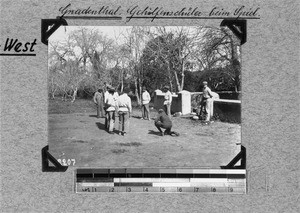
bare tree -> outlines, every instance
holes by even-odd
[[[145,34],[147,31],[147,27],[142,27],[134,26],[125,34],[123,34],[124,39],[126,40],[125,44],[124,44],[126,48],[125,48],[128,55],[129,63],[128,63],[131,76],[133,79],[135,87],[135,95],[137,99],[139,105],[141,104],[142,82],[142,72],[143,74],[142,66],[140,66],[140,59],[142,55],[144,47],[145,47],[145,42],[146,37]]]
[[[115,52],[116,49],[114,45],[114,41],[101,33],[95,29],[81,28],[69,34],[71,39],[72,39],[74,46],[80,48],[81,55],[83,62],[83,68],[86,69],[86,65],[89,61],[92,65],[94,74],[97,79],[101,82],[110,82],[109,72],[107,74],[107,68],[110,63],[114,60]]]
[[[203,29],[200,27],[180,27],[174,28],[170,30],[165,27],[156,27],[154,31],[146,33],[150,38],[153,44],[146,46],[152,48],[152,54],[156,56],[161,59],[162,63],[166,64],[169,81],[171,88],[173,87],[173,75],[177,91],[182,91],[184,86],[185,70],[188,69],[193,69],[193,66],[198,63],[195,56],[197,50],[196,46],[201,42],[201,36],[203,33]]]
[[[64,101],[66,97],[70,97],[72,102],[74,102],[76,98],[77,92],[80,86],[81,81],[86,77],[86,72],[84,58],[80,52],[75,51],[76,44],[71,36],[66,39],[66,40],[59,43],[53,44],[50,43],[51,48],[50,51],[50,55],[49,62],[50,68],[49,70],[51,73],[52,78],[50,78],[53,83],[49,84],[58,86],[60,90],[63,94]]]
[[[230,82],[234,82],[236,91],[240,90],[240,70],[239,45],[240,41],[229,29],[225,27],[226,28],[206,28],[204,32],[203,39],[199,46],[197,53],[195,56],[202,66],[202,70],[204,70],[207,72],[211,71],[211,78],[215,78],[214,86],[216,89],[219,85],[226,84],[230,84]]]

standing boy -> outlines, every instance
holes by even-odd
[[[203,108],[204,106],[204,111],[206,119],[205,120],[206,122],[210,121],[211,109],[210,103],[211,99],[213,96],[213,95],[210,88],[207,86],[207,82],[205,80],[203,83],[203,88],[202,92],[203,92],[201,104],[200,114],[200,116]]]
[[[97,118],[100,118],[100,113],[102,118],[103,116],[104,118],[104,100],[103,89],[98,89],[94,95],[93,100],[97,107]]]
[[[150,95],[146,89],[146,87],[143,87],[142,90],[143,94],[142,92],[142,118],[140,119],[150,120],[149,114],[150,112],[149,108],[149,104],[151,100],[151,99]]]
[[[111,134],[115,134],[113,132],[114,127],[115,113],[117,103],[115,98],[114,97],[115,90],[114,88],[110,88],[108,91],[109,94],[107,95],[105,105],[106,103],[106,107],[107,119],[106,124],[108,128],[108,132]]]
[[[128,131],[129,121],[130,115],[132,111],[131,99],[130,98],[128,95],[129,91],[130,92],[129,88],[125,88],[123,92],[123,94],[118,97],[118,105],[119,123],[119,135],[121,135],[125,136]]]
[[[109,91],[111,87],[111,86],[106,83],[105,84],[105,88],[104,86],[105,90],[104,95],[104,99],[105,115],[105,127],[108,131],[108,115],[107,110],[106,112],[107,107],[106,103],[109,95]]]
[[[169,92],[169,87],[167,86],[166,85],[163,89],[164,94],[165,92],[164,101],[164,107],[165,111],[169,117],[170,119],[171,117],[171,111],[172,95],[170,91]]]

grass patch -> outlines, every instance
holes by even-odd
[[[111,152],[115,154],[121,154],[127,152],[127,150],[123,149],[112,149]]]
[[[92,100],[84,99],[76,99],[73,103],[69,101],[63,101],[59,98],[55,98],[57,99],[49,99],[48,106],[48,113],[51,114],[67,114],[76,113],[93,112],[95,111],[96,113],[96,107]]]
[[[79,140],[72,140],[71,143],[89,143],[87,141]]]
[[[120,146],[129,146],[138,147],[142,145],[142,143],[138,142],[132,142],[128,143],[119,143]]]
[[[70,100],[66,101],[62,101],[62,99],[58,97],[57,98],[48,100],[48,114],[66,114],[79,113],[92,112],[96,113],[96,106],[92,100],[93,99],[77,99],[72,103]],[[137,116],[141,116],[141,108],[137,103],[133,101],[132,104],[134,111],[138,112]],[[156,110],[151,109],[152,114],[156,114]],[[153,106],[153,102],[152,104],[151,102],[150,107]]]
[[[211,133],[207,134],[203,133],[195,133],[195,135],[200,136],[213,136],[215,134]]]

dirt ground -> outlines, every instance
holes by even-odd
[[[104,118],[97,118],[95,106],[89,102],[89,107],[83,107],[79,110],[71,110],[75,106],[60,107],[58,111],[53,109],[59,106],[57,101],[49,104],[49,138],[48,136],[49,152],[57,159],[75,159],[75,167],[195,167],[200,168],[204,167],[215,168],[228,164],[240,150],[241,136],[241,125],[221,122],[215,122],[208,125],[186,118],[172,117],[173,126],[172,130],[181,134],[177,137],[167,136],[160,136],[158,131],[154,125],[154,121],[140,120],[141,112],[138,108],[134,109],[133,114],[130,120],[130,132],[125,136],[114,135],[108,134],[104,128]],[[155,118],[156,111],[152,109],[150,117]],[[114,126],[118,129],[118,121]]]

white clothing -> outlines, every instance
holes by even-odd
[[[150,94],[146,91],[145,90],[142,94],[142,104],[148,104],[151,100]]]
[[[104,94],[104,103],[108,102],[107,101],[107,100],[109,93],[107,90]]]
[[[109,112],[110,111],[115,111],[116,105],[117,105],[116,101],[117,101],[113,95],[109,94],[108,94],[106,98],[106,102],[104,103],[109,107],[105,110]]]
[[[170,91],[168,91],[165,93],[164,100],[165,98],[164,105],[171,105],[172,99],[172,95]]]
[[[132,110],[131,101],[130,97],[125,93],[121,95],[120,95],[118,99],[118,103],[119,111],[126,112],[130,112],[130,114]]]

